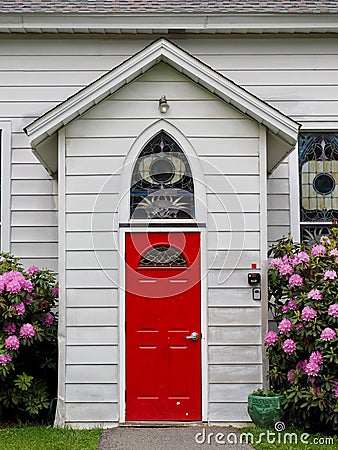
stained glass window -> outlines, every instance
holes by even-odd
[[[139,267],[187,267],[187,262],[183,254],[177,249],[169,245],[157,245],[147,250],[142,257],[139,264]]]
[[[300,185],[300,208],[301,230],[301,238],[307,240],[311,235],[314,239],[316,234],[325,234],[330,227],[331,219],[338,219],[338,133],[302,133],[299,138],[299,163]]]
[[[132,219],[181,219],[194,218],[194,186],[190,167],[185,155],[179,146],[172,138],[162,131],[151,140],[141,152],[135,164],[132,177],[131,190],[130,214]]]

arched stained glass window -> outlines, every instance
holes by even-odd
[[[338,220],[338,133],[308,133],[302,133],[299,138],[299,162],[300,184],[300,208],[301,230],[301,238],[304,239],[314,238],[319,234],[327,233],[333,218]]]
[[[187,262],[183,254],[177,249],[169,245],[164,244],[162,245],[157,245],[149,249],[143,254],[138,267],[187,267]]]
[[[189,164],[185,155],[179,146],[172,138],[162,131],[151,140],[144,148],[141,152],[137,160],[132,174],[130,212],[131,218],[135,219],[185,219],[194,218],[194,188],[191,170]]]

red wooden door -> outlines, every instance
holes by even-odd
[[[194,421],[201,420],[201,367],[200,298],[200,233],[130,233],[126,234],[126,421],[154,420],[161,421]]]

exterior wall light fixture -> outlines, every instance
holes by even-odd
[[[165,95],[162,95],[160,99],[159,100],[159,111],[164,114],[165,113],[167,112],[169,108],[169,103],[168,105],[167,99]]]

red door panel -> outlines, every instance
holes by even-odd
[[[126,233],[126,420],[192,421],[201,420],[201,393],[200,272],[200,233],[159,233]],[[198,340],[186,339],[193,331],[198,333]]]

